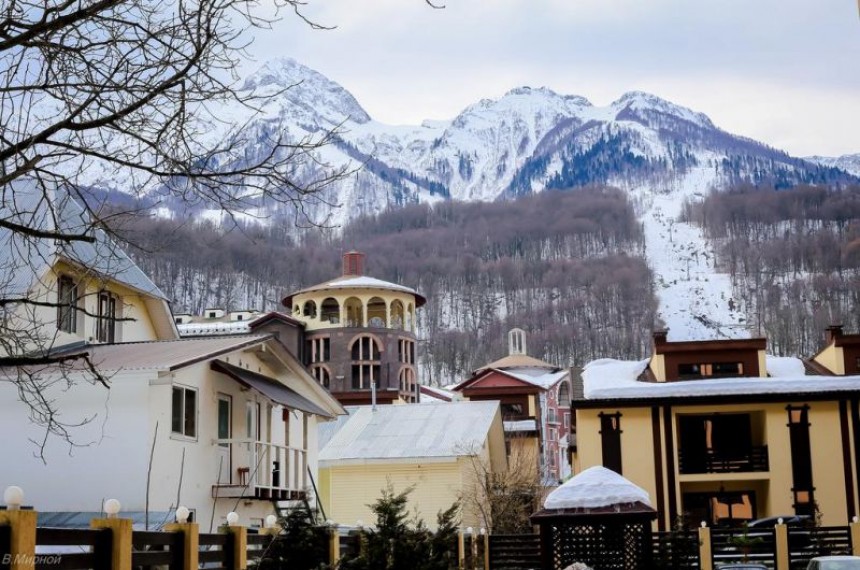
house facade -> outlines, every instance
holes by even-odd
[[[343,273],[341,277],[297,291],[284,298],[283,303],[291,317],[304,325],[304,342],[303,359],[320,385],[324,386],[344,405],[378,404],[387,404],[397,402],[413,403],[421,400],[416,373],[416,310],[425,303],[425,298],[410,288],[364,275],[365,257],[363,253],[352,251],[343,255]]]
[[[664,333],[655,333],[653,355],[645,361],[599,360],[588,364],[574,392],[573,407],[577,445],[574,460],[576,472],[598,464],[612,469],[648,491],[658,512],[657,529],[669,529],[681,514],[689,526],[697,526],[701,520],[713,525],[730,525],[769,516],[813,515],[818,508],[824,525],[844,524],[858,513],[858,455],[860,376],[824,373],[815,365],[797,358],[779,358],[766,355],[766,339],[670,342]],[[826,349],[816,357],[830,362]]]
[[[570,372],[527,355],[526,333],[519,328],[509,331],[509,355],[473,372],[472,376],[451,389],[471,401],[500,401],[509,458],[515,463],[530,457],[544,485],[554,486],[571,473],[568,452],[571,416],[570,403]]]
[[[375,519],[370,506],[389,485],[396,494],[410,488],[408,512],[417,514],[432,529],[436,527],[436,514],[459,504],[461,525],[479,528],[486,525],[477,506],[484,478],[504,473],[507,466],[500,409],[498,402],[448,402],[393,406],[364,406],[348,408],[350,414],[321,427],[320,474],[320,495],[326,517],[342,525],[355,526],[359,520],[371,525]]]
[[[317,472],[316,423],[331,420],[345,410],[313,379],[290,349],[291,325],[278,318],[262,319],[252,334],[180,339],[165,296],[107,236],[95,231],[95,240],[60,247],[43,243],[25,244],[41,255],[36,259],[9,258],[28,270],[3,284],[5,299],[19,294],[22,300],[5,317],[24,331],[33,331],[33,353],[39,361],[0,367],[0,426],[4,433],[4,459],[0,464],[0,484],[23,486],[31,503],[46,517],[73,520],[76,514],[101,512],[103,500],[116,497],[122,504],[124,514],[153,529],[173,519],[171,514],[180,504],[190,508],[204,529],[219,526],[228,512],[236,510],[247,524],[258,524],[279,505],[306,498],[313,502],[312,481]],[[71,234],[86,225],[83,210],[69,199],[55,206],[60,230]],[[50,403],[54,428],[45,430],[45,408],[32,408],[20,400],[22,392]],[[14,245],[19,236],[0,233],[0,243]]]

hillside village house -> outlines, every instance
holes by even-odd
[[[677,342],[669,341],[665,332],[655,333],[653,355],[645,361],[597,360],[586,365],[581,382],[574,386],[573,406],[577,441],[575,471],[601,464],[623,475],[650,493],[659,515],[656,525],[661,531],[669,528],[682,513],[688,525],[737,523],[767,516],[811,515],[819,508],[824,526],[844,524],[858,513],[858,473],[860,469],[860,376],[852,366],[860,335],[843,335],[839,327],[829,330],[827,346],[810,360],[766,356],[766,338]]]
[[[570,434],[570,397],[571,391],[569,370],[560,368],[527,355],[526,334],[522,329],[512,329],[509,333],[509,354],[502,358],[474,371],[471,377],[451,389],[471,401],[500,401],[507,448],[509,456],[531,457],[544,485],[554,486],[571,473],[568,452],[568,442]]]
[[[460,505],[461,525],[478,528],[487,524],[466,497],[480,496],[482,485],[478,480],[484,475],[503,474],[507,467],[501,416],[498,402],[446,402],[409,405],[349,407],[349,416],[341,416],[336,423],[323,424],[320,429],[320,467],[319,490],[326,517],[340,524],[354,526],[359,520],[370,524],[375,518],[369,507],[389,484],[396,494],[410,488],[408,511],[421,517],[430,529],[436,528],[436,514],[456,504]]]
[[[86,355],[110,385],[87,382],[83,366],[62,378],[54,365],[34,371],[47,398],[54,399],[62,421],[69,425],[74,448],[58,437],[49,437],[44,447],[45,464],[37,453],[45,431],[33,423],[13,383],[19,370],[11,366],[0,370],[0,421],[4,435],[0,486],[16,484],[25,488],[28,503],[37,507],[43,524],[88,524],[89,515],[100,512],[104,499],[118,498],[127,517],[156,526],[168,521],[178,504],[190,508],[204,530],[221,524],[229,511],[237,511],[245,524],[258,524],[279,505],[303,498],[317,472],[316,425],[345,411],[310,375],[282,341],[284,323],[278,317],[261,322],[252,334],[180,340],[165,296],[137,266],[102,233],[96,232],[96,243],[39,241],[37,257],[6,259],[20,266],[13,279],[3,283],[3,297],[42,300],[54,306],[32,309],[26,302],[13,306],[6,317],[41,331],[41,338],[53,341],[38,348],[46,355]],[[58,229],[69,233],[86,226],[86,216],[76,202],[68,199],[56,203]],[[17,189],[13,198],[39,221],[51,221],[38,195]],[[0,234],[0,249],[6,257],[29,246],[7,230]]]

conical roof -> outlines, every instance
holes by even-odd
[[[545,500],[544,508],[548,510],[573,509],[591,509],[636,503],[641,503],[651,508],[650,498],[647,492],[619,474],[602,466],[594,466],[583,471],[550,493]]]

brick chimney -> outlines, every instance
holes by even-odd
[[[342,261],[342,276],[360,276],[364,275],[364,268],[365,254],[354,250],[343,254]]]
[[[653,332],[654,353],[657,354],[663,352],[659,349],[667,343],[668,330],[658,330]]]
[[[825,336],[826,344],[830,344],[837,339],[842,336],[843,332],[843,325],[831,325],[825,329]]]

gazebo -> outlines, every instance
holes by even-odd
[[[530,517],[532,522],[540,527],[542,570],[560,570],[575,562],[583,563],[596,570],[643,570],[651,568],[651,522],[658,515],[651,505],[648,493],[617,473],[601,466],[594,466],[583,471],[549,494],[544,503],[544,508]]]

